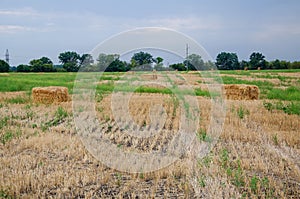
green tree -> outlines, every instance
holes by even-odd
[[[53,72],[55,71],[53,67],[53,62],[47,57],[43,57],[39,59],[34,59],[29,62],[30,66],[29,67],[31,72]]]
[[[87,67],[94,63],[93,57],[89,54],[84,54],[79,58],[80,62],[80,66],[83,67]]]
[[[209,60],[210,61],[205,62],[204,65],[204,70],[210,70],[215,69],[216,66],[215,63]]]
[[[43,57],[39,59],[41,60],[43,64],[48,64],[53,65],[53,63],[50,58],[46,57]]]
[[[240,69],[244,69],[249,68],[249,62],[248,62],[244,60],[243,59],[240,63]]]
[[[119,61],[121,60],[117,59],[115,60],[111,63],[110,64],[106,69],[105,71],[108,72],[125,72],[130,70],[130,66],[124,61]]]
[[[281,68],[280,64],[280,60],[276,59],[275,61],[271,61],[270,64],[270,68],[273,69],[280,69]]]
[[[272,69],[287,69],[291,68],[291,63],[287,61],[281,60],[283,61],[281,61],[277,59],[275,61],[271,61],[269,64],[269,68]]]
[[[261,53],[257,52],[253,52],[250,56],[249,67],[249,69],[254,69],[254,70],[258,69],[259,66],[262,69],[266,69],[267,65],[267,61],[265,60],[265,56]]]
[[[98,71],[106,71],[107,67],[109,67],[110,64],[116,60],[119,59],[120,55],[116,54],[107,54],[109,55],[102,53],[100,53],[97,59],[97,67]]]
[[[300,61],[295,61],[290,64],[290,69],[300,69]]]
[[[205,70],[205,64],[203,60],[200,55],[194,54],[192,54],[187,57],[187,58],[184,62],[184,63],[187,67],[188,70]]]
[[[31,69],[29,65],[27,65],[21,64],[17,66],[17,72],[30,72]]]
[[[73,51],[69,51],[61,53],[60,52],[58,59],[59,57],[60,63],[64,64],[63,65],[63,68],[68,72],[77,72],[79,70],[80,64],[80,58],[81,58],[79,54]]]
[[[164,67],[163,66],[163,61],[164,59],[160,57],[156,57],[154,62],[156,63],[154,67],[155,70],[158,71],[163,71],[167,69]]]
[[[160,64],[162,63],[164,59],[160,57],[158,57],[155,59],[155,63]]]
[[[145,70],[151,70],[152,68],[151,64],[155,61],[155,60],[152,55],[146,52],[141,51],[139,52],[134,54],[131,59],[131,66],[133,67],[137,67],[138,69]]]
[[[39,59],[34,59],[29,62],[30,67],[30,71],[33,72],[43,72],[43,62]]]
[[[235,70],[240,68],[237,54],[236,53],[232,53],[222,52],[218,54],[216,60],[216,65],[219,70]]]
[[[9,64],[4,61],[5,60],[0,60],[0,72],[9,72]]]
[[[175,69],[174,70],[182,71],[186,71],[187,69],[185,65],[186,64],[180,63],[175,63],[177,64],[172,64],[168,67]]]
[[[289,69],[291,64],[289,61],[282,60],[281,62],[280,60],[281,69]]]

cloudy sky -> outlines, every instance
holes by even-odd
[[[240,0],[184,0],[180,1],[168,0],[153,0],[149,1],[135,0],[109,0],[105,1],[99,0],[53,0],[49,1],[35,0],[0,0],[0,59],[4,59],[5,50],[9,49],[11,60],[11,65],[17,65],[23,63],[27,63],[32,59],[48,55],[55,63],[59,63],[57,57],[60,52],[71,50],[80,53],[90,52],[96,45],[108,38],[123,31],[144,27],[160,27],[173,29],[187,35],[195,40],[204,47],[214,59],[220,51],[237,52],[239,59],[248,60],[250,54],[254,51],[262,52],[268,60],[281,59],[293,61],[300,60],[300,0],[254,0],[250,1]],[[181,49],[185,51],[185,45]]]

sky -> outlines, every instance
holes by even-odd
[[[300,60],[300,0],[254,0],[250,1],[240,0],[153,0],[149,1],[135,0],[111,0],[107,1],[97,0],[53,0],[49,1],[35,0],[0,0],[0,59],[3,59],[7,48],[10,54],[10,65],[28,64],[30,60],[46,56],[50,58],[55,64],[59,62],[58,57],[59,53],[67,51],[75,51],[81,54],[90,52],[100,43],[121,32],[144,27],[158,27],[172,29],[192,38],[206,50],[214,60],[219,52],[236,52],[240,60],[248,60],[251,52],[260,52],[264,54],[267,60],[281,59],[291,61]],[[182,46],[182,51],[185,52],[185,46]]]

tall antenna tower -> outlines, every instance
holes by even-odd
[[[5,57],[5,61],[6,61],[8,65],[9,63],[9,54],[8,49],[6,49]]]
[[[189,46],[190,45],[186,44],[186,60],[188,58],[189,54]]]

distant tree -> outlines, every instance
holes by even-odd
[[[280,64],[280,60],[276,59],[275,61],[271,61],[270,64],[270,69],[280,69],[281,68]]]
[[[164,59],[160,57],[158,57],[154,59],[155,65],[154,64],[154,69],[157,71],[165,71],[166,69],[163,65],[163,61]]]
[[[295,61],[290,64],[290,69],[300,69],[300,61]]]
[[[53,63],[50,58],[46,57],[43,57],[39,59],[41,60],[43,64],[48,64],[53,65]]]
[[[116,54],[107,54],[109,55],[102,53],[100,53],[97,59],[97,70],[100,71],[106,71],[107,67],[109,67],[110,64],[116,60],[119,59],[120,55]]]
[[[89,54],[84,54],[79,58],[80,62],[80,67],[87,67],[94,63],[93,57]]]
[[[152,66],[151,65],[155,60],[152,55],[146,52],[141,51],[139,52],[134,54],[131,59],[131,65],[134,69],[135,67],[139,70],[152,70]]]
[[[209,60],[210,61],[205,62],[204,65],[204,70],[211,70],[216,68],[216,67],[215,63]]]
[[[44,71],[42,72],[57,72],[57,71],[53,66],[53,64],[45,64],[43,65],[44,67],[43,66]]]
[[[160,64],[162,63],[164,59],[160,57],[158,57],[155,59],[155,63]]]
[[[79,70],[80,64],[80,60],[81,56],[75,52],[73,51],[69,51],[61,53],[60,52],[58,59],[59,57],[60,63],[64,64],[63,65],[63,68],[68,72],[77,72]]]
[[[205,65],[203,60],[200,55],[194,54],[192,54],[187,57],[187,58],[184,62],[184,63],[187,67],[188,70],[205,70]]]
[[[178,63],[174,64],[171,64],[169,67],[175,70],[182,71],[186,71],[187,69],[184,63]]]
[[[29,62],[30,67],[30,71],[33,72],[43,72],[43,64],[41,60],[39,59],[34,59]]]
[[[62,67],[55,67],[56,72],[68,72]]]
[[[16,72],[17,71],[17,67],[15,66],[10,67],[10,70],[8,71],[12,72]]]
[[[235,70],[240,68],[237,54],[236,53],[232,53],[222,52],[218,54],[216,60],[216,65],[219,70]]]
[[[129,64],[124,61],[122,61],[118,59],[115,60],[111,63],[110,64],[106,69],[105,71],[108,72],[125,72],[130,70],[130,68]]]
[[[240,69],[244,69],[249,68],[249,62],[248,62],[244,60],[243,59],[240,63]]]
[[[281,61],[277,59],[275,61],[271,61],[269,64],[269,68],[272,69],[287,69],[291,68],[291,63],[287,61]]]
[[[257,52],[253,52],[250,56],[249,67],[249,69],[253,69],[254,70],[258,69],[259,66],[262,69],[266,69],[267,65],[267,61],[265,60],[265,56],[261,53]]]
[[[9,72],[9,64],[4,61],[5,60],[0,60],[0,72]]]
[[[289,61],[282,60],[281,62],[280,60],[281,69],[289,69],[291,64]]]
[[[21,64],[17,66],[17,72],[30,72],[31,70],[30,66],[28,65]]]
[[[34,59],[29,62],[30,65],[29,66],[31,72],[54,72],[55,70],[53,66],[53,62],[47,57],[43,57],[39,59]]]

